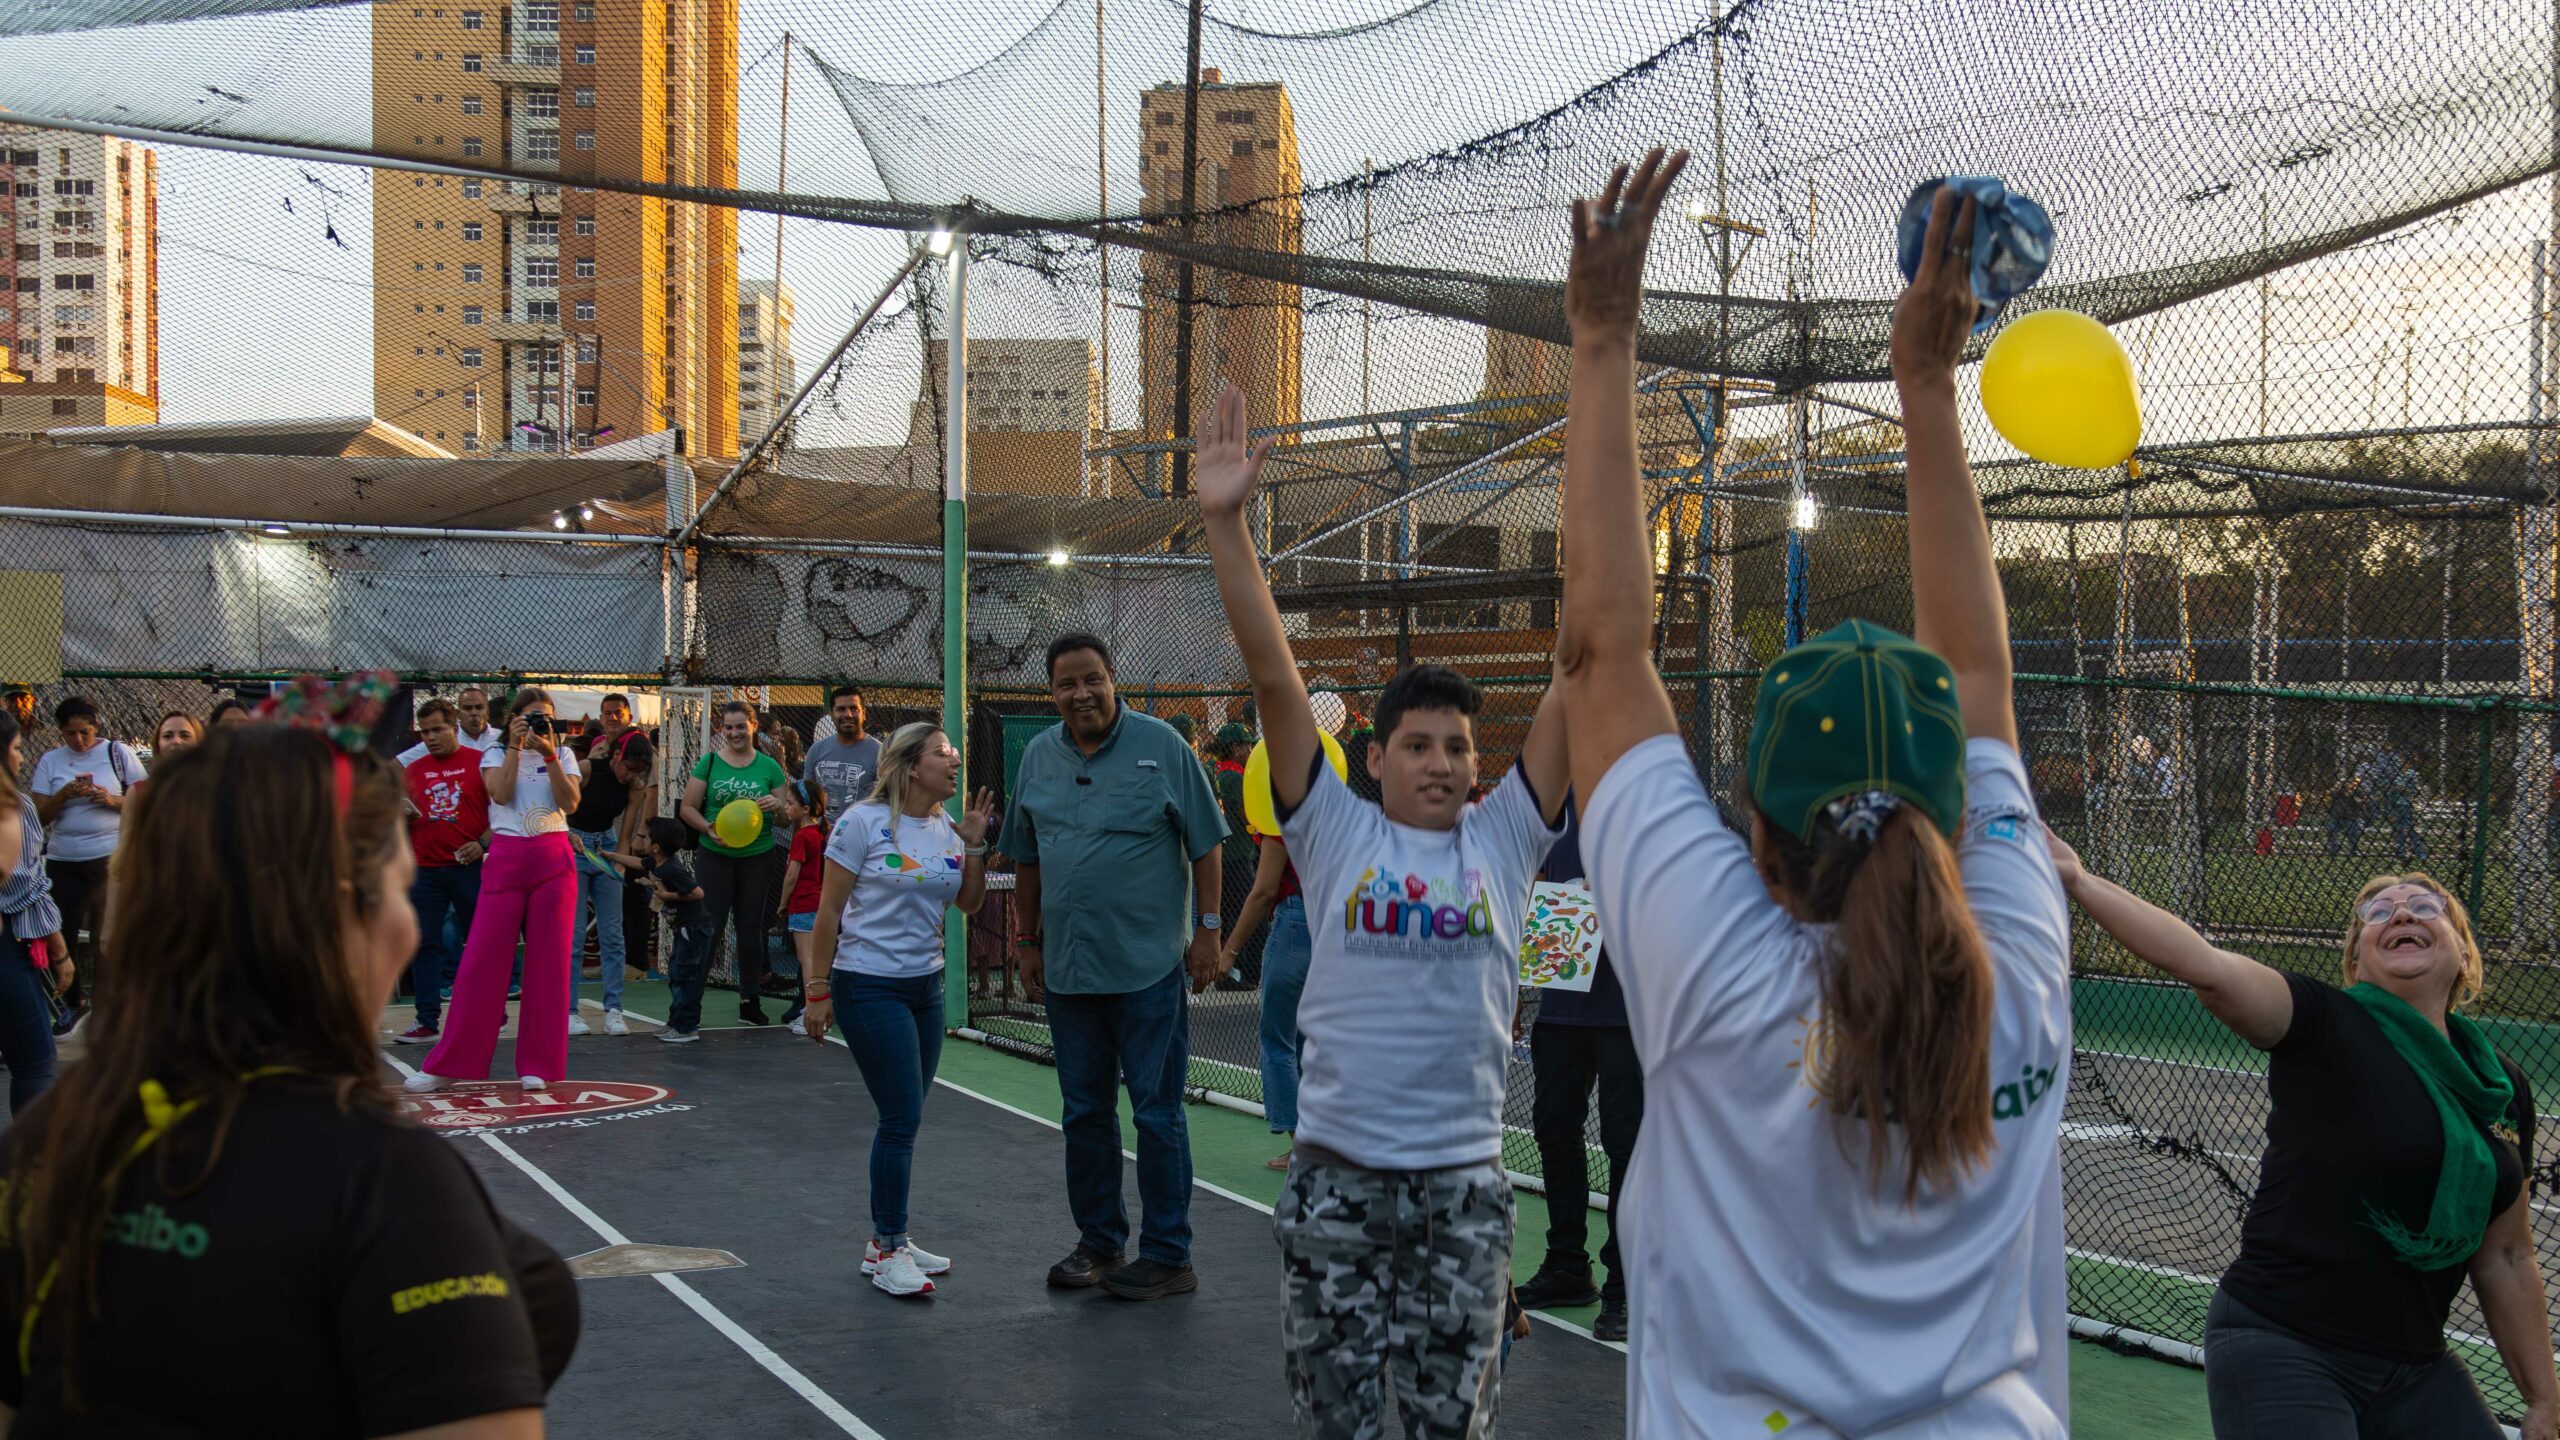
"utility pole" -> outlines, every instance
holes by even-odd
[[[1108,181],[1107,76],[1105,41],[1105,0],[1095,0],[1097,139],[1097,220],[1109,221]],[[1113,314],[1108,232],[1097,232],[1103,235],[1097,244],[1100,273],[1099,394],[1099,428],[1106,440],[1110,431],[1111,379],[1111,338]],[[1107,461],[1102,474],[1107,481]]]
[[[784,212],[779,205],[775,211],[773,290],[758,336],[766,349],[766,368],[771,374],[770,410],[772,422],[782,418],[783,380],[776,361],[779,357],[778,339],[783,289]],[[782,41],[783,64],[781,86],[780,143],[777,164],[777,197],[787,194],[788,129],[790,109],[793,34],[786,29]]]
[[[1176,322],[1173,437],[1178,443],[1192,436],[1192,398],[1195,283],[1195,268],[1187,248],[1196,235],[1198,160],[1197,139],[1201,76],[1201,39],[1204,0],[1190,0],[1182,150],[1181,223],[1187,254],[1179,266]],[[1177,498],[1189,494],[1191,454],[1187,447],[1178,445],[1171,454],[1170,494]]]
[[[1362,300],[1362,334],[1361,365],[1362,391],[1361,411],[1365,414],[1374,412],[1371,391],[1371,370],[1373,302],[1365,295]],[[1362,257],[1364,264],[1372,261],[1373,215],[1372,210],[1375,170],[1373,159],[1364,162]]]

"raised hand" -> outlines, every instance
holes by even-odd
[[[1980,307],[1971,287],[1971,249],[1976,220],[1976,203],[1943,186],[1933,196],[1930,218],[1916,275],[1895,304],[1890,344],[1890,364],[1896,379],[1904,383],[1951,377],[1962,356]]]
[[[981,788],[965,805],[956,827],[965,844],[973,847],[983,845],[988,831],[994,820],[995,800],[991,788]]]
[[[1250,444],[1244,394],[1230,382],[1224,385],[1214,406],[1210,425],[1200,442],[1195,467],[1196,495],[1204,515],[1240,515],[1256,490],[1262,466],[1274,442],[1272,437]]]
[[[2045,835],[2049,853],[2054,863],[2066,894],[2074,892],[2086,873],[2076,852],[2047,825]]]
[[[1642,278],[1651,232],[1660,206],[1689,159],[1685,149],[1667,153],[1659,146],[1649,151],[1631,176],[1625,164],[1617,166],[1605,191],[1595,200],[1576,200],[1572,212],[1573,252],[1564,295],[1568,322],[1578,339],[1612,335],[1632,338],[1637,328],[1642,296]]]

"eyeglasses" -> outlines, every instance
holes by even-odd
[[[2400,901],[2377,897],[2363,903],[2356,911],[2359,918],[2368,926],[2378,926],[2388,922],[2396,912],[2404,911],[2412,919],[2423,922],[2436,920],[2447,914],[2447,904],[2441,897],[2428,893],[2422,893]]]

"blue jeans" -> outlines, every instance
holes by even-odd
[[[624,981],[625,942],[623,920],[623,891],[626,885],[619,869],[607,862],[590,858],[586,851],[601,853],[615,848],[616,834],[612,831],[572,831],[573,839],[582,847],[576,857],[576,908],[572,929],[573,961],[581,947],[588,920],[592,915],[598,937],[603,1007],[608,1010],[620,1010]]]
[[[1260,1068],[1262,1097],[1269,1128],[1274,1135],[1295,1132],[1302,1040],[1297,1023],[1297,1012],[1311,961],[1311,940],[1302,896],[1290,896],[1279,901],[1272,911],[1263,951],[1260,1015]]]
[[[468,935],[480,888],[480,865],[418,866],[408,895],[418,920],[420,940],[410,971],[418,1024],[431,1028],[440,1028],[444,989],[456,972],[460,950],[453,935]]]
[[[698,1029],[712,941],[708,922],[698,915],[690,920],[670,922],[674,940],[667,965],[670,990],[668,1028],[681,1033],[691,1033]]]
[[[2406,1364],[2334,1348],[2285,1329],[2217,1289],[2206,1316],[2204,1349],[2208,1401],[2216,1440],[2490,1440],[2503,1434],[2464,1361],[2449,1352],[2426,1364]]]
[[[1163,979],[1139,991],[1109,994],[1047,994],[1046,1007],[1061,1092],[1069,1200],[1082,1244],[1099,1254],[1119,1255],[1129,1236],[1129,1224],[1122,1198],[1122,1158],[1115,1086],[1125,1076],[1137,1135],[1137,1165],[1142,1214],[1139,1255],[1171,1265],[1187,1265],[1191,1234],[1187,1211],[1193,1177],[1182,1095],[1187,1072],[1187,975],[1178,963]]]
[[[9,1074],[11,1115],[16,1115],[48,1089],[56,1076],[56,1053],[49,977],[34,967],[27,942],[10,937],[0,928],[0,1061],[5,1061]]]
[[[832,973],[834,1013],[878,1113],[870,1153],[870,1200],[875,1237],[885,1251],[905,1242],[914,1148],[926,1094],[935,1076],[944,1036],[945,1001],[942,969],[910,977],[874,976],[841,969]]]

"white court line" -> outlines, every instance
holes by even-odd
[[[729,1317],[677,1275],[661,1273],[652,1277],[714,1328],[855,1440],[885,1440],[884,1436],[863,1422],[786,1360]],[[494,1135],[472,1135],[489,1146],[539,1186],[547,1194],[611,1246],[631,1243],[625,1236],[544,1171]],[[406,1076],[417,1072],[385,1051],[382,1058]]]

